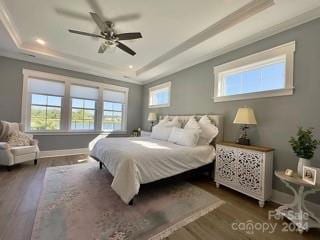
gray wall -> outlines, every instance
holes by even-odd
[[[129,88],[128,111],[128,131],[141,126],[141,118],[142,114],[141,110],[142,100],[142,86],[118,81],[95,76],[72,71],[50,67],[43,65],[22,61],[4,57],[0,57],[0,119],[8,121],[20,122],[21,118],[22,87],[23,83],[22,68],[24,68],[62,75],[94,81],[117,85]],[[89,142],[97,136],[94,134],[81,134],[83,135],[53,136],[35,136],[40,142],[40,150],[49,150],[83,148],[87,147]]]
[[[225,131],[225,140],[234,141],[239,135],[238,127],[232,123],[238,108],[244,106],[248,106],[253,108],[258,122],[257,126],[250,129],[249,136],[254,144],[272,147],[275,149],[274,169],[285,169],[287,168],[296,169],[298,159],[292,151],[288,143],[289,137],[296,134],[297,126],[314,127],[316,136],[320,139],[320,24],[320,19],[316,20],[242,48],[236,50],[208,61],[189,68],[144,86],[143,128],[148,129],[147,114],[151,111],[155,111],[161,114],[181,114],[212,113],[223,114],[225,118],[224,133]],[[232,60],[243,57],[256,52],[274,47],[294,40],[296,40],[294,79],[295,90],[294,95],[251,100],[234,101],[219,103],[214,103],[211,98],[213,95],[213,67]],[[168,108],[148,109],[148,88],[155,85],[167,81],[172,81],[171,106]],[[320,167],[320,153],[318,150],[312,162],[314,166]],[[284,190],[282,183],[274,178],[274,187],[280,190]]]

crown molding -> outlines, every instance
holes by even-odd
[[[155,77],[151,78],[149,80],[141,81],[144,85],[155,81],[178,72],[193,66],[209,60],[235,50],[249,45],[277,34],[282,32],[293,28],[316,19],[320,17],[320,7],[314,9],[283,22],[276,25],[265,30],[259,32],[241,40],[212,52],[204,56],[200,57],[182,65],[164,73],[160,74]]]

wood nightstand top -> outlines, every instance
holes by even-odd
[[[275,149],[267,147],[252,145],[242,145],[237,143],[231,142],[222,142],[220,143],[216,143],[218,144],[226,146],[229,146],[239,148],[251,150],[255,151],[266,152],[270,152],[274,150]]]

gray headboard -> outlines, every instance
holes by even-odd
[[[198,114],[194,115],[161,115],[159,118],[160,120],[164,118],[165,116],[169,116],[169,120],[171,120],[175,117],[178,117],[182,125],[183,128],[190,118],[190,117],[194,116],[198,121],[203,115],[207,115],[208,117],[217,128],[218,128],[219,132],[219,133],[215,140],[215,143],[218,143],[223,141],[223,117],[222,115],[210,114]]]

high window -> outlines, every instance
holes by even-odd
[[[149,107],[153,108],[162,107],[169,107],[170,105],[171,84],[171,83],[172,82],[169,82],[162,84],[149,88]]]
[[[22,120],[25,124],[26,131],[32,132],[36,132],[40,134],[73,133],[81,132],[126,131],[127,121],[127,114],[128,88],[68,77],[23,69],[24,78],[22,112]]]
[[[295,47],[295,43],[291,42],[271,49],[248,56],[237,60],[214,67],[215,79],[215,84],[214,99],[216,102],[245,99],[265,97],[288,95],[293,94],[293,64]]]

